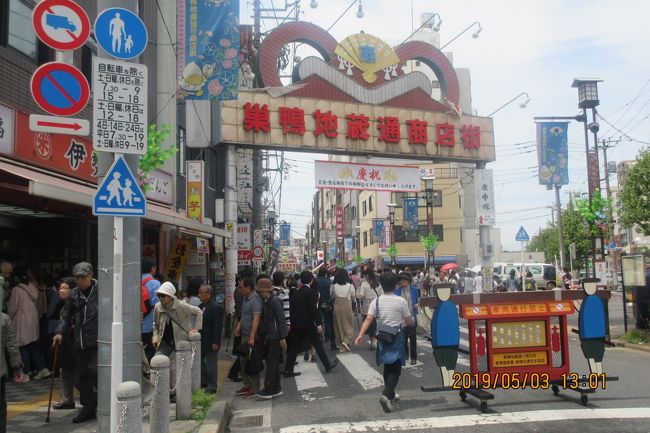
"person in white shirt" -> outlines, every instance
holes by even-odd
[[[473,281],[474,287],[474,292],[477,293],[482,293],[483,291],[483,279],[482,272],[478,272],[477,276],[474,279],[474,283]]]
[[[361,303],[361,312],[363,320],[365,320],[368,314],[368,310],[371,302],[383,293],[383,291],[380,285],[377,281],[374,271],[369,269],[364,272],[364,277],[357,291],[357,299],[359,299]],[[370,326],[367,333],[370,338],[370,350],[376,349],[376,321],[373,321]]]
[[[369,308],[367,316],[354,342],[358,347],[362,342],[365,334],[376,317],[378,326],[395,328],[399,330],[392,343],[385,343],[379,340],[376,354],[377,364],[384,364],[384,389],[379,400],[384,412],[392,412],[392,402],[399,400],[399,394],[395,393],[395,389],[398,383],[402,368],[406,361],[406,350],[405,352],[403,325],[411,326],[415,324],[407,302],[403,297],[393,294],[398,284],[397,276],[391,272],[384,272],[379,278],[384,294],[373,300]]]

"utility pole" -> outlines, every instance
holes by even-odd
[[[612,147],[611,143],[618,143],[622,140],[607,140],[603,139],[602,142],[603,156],[605,180],[605,185],[607,198],[611,201],[612,197],[610,186],[607,153],[608,148]],[[610,264],[609,268],[613,278],[612,279],[615,287],[618,288],[618,281],[616,269],[617,260],[615,258],[615,251],[610,250],[608,257],[610,258]],[[610,244],[614,238],[614,236],[613,202],[608,207],[608,224],[609,240]]]
[[[253,230],[262,229],[263,225],[263,209],[262,205],[263,185],[262,179],[263,167],[263,157],[262,150],[253,149],[253,185],[252,222]],[[253,4],[254,10],[254,14],[253,43],[256,54],[258,53],[261,42],[261,0],[254,0]],[[258,84],[259,77],[257,77],[253,87],[259,87]]]
[[[98,256],[97,277],[99,286],[98,297],[99,312],[98,323],[98,399],[97,416],[99,433],[106,433],[110,432],[111,390],[111,366],[113,309],[105,306],[113,306],[114,238],[114,218],[109,216],[98,216]],[[141,218],[130,217],[123,220],[122,299],[127,300],[140,299],[141,293],[140,273],[141,229]],[[141,314],[139,302],[124,302],[122,306],[123,339],[122,382],[133,381],[141,383],[141,328],[140,324]],[[110,8],[119,7],[138,13],[138,0],[97,0],[97,13]],[[98,184],[101,184],[114,159],[112,153],[98,152]],[[139,167],[139,155],[126,154],[124,159],[132,172],[136,174]],[[102,58],[113,58],[98,47],[97,57]]]
[[[556,184],[554,186],[557,210],[557,217],[558,227],[557,225],[559,242],[560,263],[560,267],[564,268],[565,264],[564,245],[564,240],[562,220],[562,215],[560,199],[560,186]]]

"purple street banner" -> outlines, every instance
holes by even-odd
[[[549,186],[555,185],[560,186],[569,184],[568,165],[568,122],[537,122],[537,143],[539,172],[539,184]]]
[[[404,214],[403,223],[403,227],[402,227],[404,231],[414,232],[418,230],[418,226],[419,222],[418,217],[418,198],[403,198],[403,210]]]
[[[177,36],[178,58],[177,70],[179,94],[190,100],[230,100],[237,99],[239,83],[240,30],[239,23],[239,0],[179,0],[177,6]]]

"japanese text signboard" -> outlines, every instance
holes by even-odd
[[[29,127],[30,116],[20,112],[16,112],[16,137],[15,156],[20,159],[28,161],[36,165],[97,184],[97,160],[93,153],[91,142],[82,137],[62,134],[53,134],[42,132],[32,132]]]
[[[165,264],[164,273],[165,279],[178,282],[188,258],[190,251],[192,242],[190,240],[177,238],[168,256]]]
[[[420,192],[420,183],[418,167],[364,164],[330,161],[315,161],[315,188],[342,189],[369,190],[400,192]]]
[[[492,173],[492,169],[474,169],[475,196],[476,210],[479,225],[493,226],[495,222],[495,212],[494,193]]]
[[[365,155],[380,154],[385,157],[421,158],[426,157],[455,161],[493,161],[495,157],[492,124],[492,120],[488,118],[361,104],[348,104],[340,102],[300,97],[274,97],[264,94],[241,91],[238,101],[221,101],[222,135],[220,141],[224,143],[238,143],[255,146],[311,151]]]
[[[237,224],[237,246],[238,250],[250,250],[252,246],[251,243],[252,225],[249,223]]]
[[[1,104],[0,105],[0,153],[5,154],[11,154],[13,149],[14,139],[14,124],[15,114],[14,110]]]
[[[343,240],[344,234],[344,212],[342,207],[338,206],[337,208],[336,206],[336,236],[337,240]]]
[[[186,212],[189,219],[200,223],[202,222],[204,201],[203,187],[204,165],[204,161],[186,161],[186,187],[187,207]]]
[[[93,146],[95,150],[100,151],[130,154],[145,154],[147,149],[147,120],[148,115],[147,96],[147,81],[148,71],[146,66],[141,64],[129,63],[94,57],[93,62]]]

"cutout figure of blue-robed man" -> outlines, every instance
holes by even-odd
[[[435,308],[431,324],[431,333],[434,358],[441,372],[443,386],[450,387],[452,383],[458,357],[458,351],[460,340],[459,320],[456,305],[449,300],[451,292],[451,285],[436,285],[436,291],[439,301]]]

